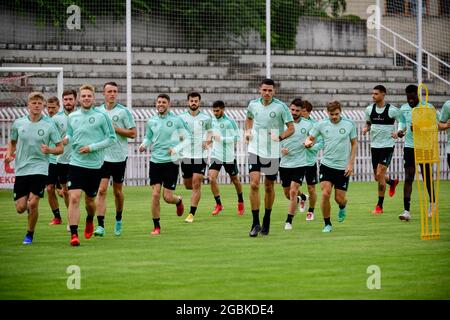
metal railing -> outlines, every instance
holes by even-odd
[[[422,52],[427,54],[427,65],[426,67],[416,61],[404,53],[400,51],[397,47],[397,38],[407,43],[412,46],[416,49],[419,49],[419,46],[404,37],[396,32],[385,26],[379,23],[378,27],[386,31],[392,35],[393,40],[392,45],[381,39],[382,38],[378,35],[369,34],[368,36],[374,39],[379,43],[392,50],[394,54],[394,65],[397,66],[397,54],[403,57],[414,64],[419,67],[427,72],[427,77],[429,81],[432,75],[442,81],[446,84],[450,86],[450,79],[445,79],[438,74],[431,70],[431,59],[433,59],[439,64],[441,64],[450,69],[450,65],[425,49],[420,48]]]

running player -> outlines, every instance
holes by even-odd
[[[16,212],[21,213],[28,210],[28,229],[22,244],[28,245],[32,243],[38,216],[39,199],[43,197],[48,174],[49,162],[48,155],[51,154],[57,155],[62,153],[64,148],[62,143],[60,134],[53,120],[42,113],[45,107],[45,100],[42,92],[31,92],[28,97],[28,108],[29,114],[14,121],[12,128],[10,141],[8,142],[5,163],[8,164],[13,160],[16,154],[15,167],[14,197]],[[56,147],[49,147],[52,143]]]
[[[322,232],[328,233],[332,231],[331,214],[331,207],[330,200],[333,186],[335,189],[335,200],[339,206],[338,221],[343,222],[346,217],[346,203],[347,205],[346,193],[348,189],[350,175],[352,174],[357,148],[357,136],[355,123],[351,120],[341,116],[342,109],[341,104],[337,101],[332,101],[327,104],[328,119],[324,119],[318,122],[312,129],[309,136],[305,142],[305,147],[312,147],[315,141],[320,134],[324,140],[324,151],[320,167],[320,182],[322,193],[321,207],[325,225]]]
[[[150,146],[152,147],[149,170],[150,184],[152,188],[152,202],[151,209],[154,228],[150,235],[159,235],[161,231],[160,222],[160,207],[161,189],[164,188],[163,193],[163,199],[167,203],[176,205],[176,212],[178,216],[182,216],[184,211],[184,207],[181,196],[174,195],[178,178],[179,170],[179,153],[182,148],[184,143],[188,142],[188,129],[179,117],[170,112],[170,97],[165,94],[160,94],[156,100],[157,115],[150,118],[147,123],[146,128],[145,138],[138,151],[143,152]]]
[[[78,228],[80,217],[80,199],[83,190],[85,194],[85,207],[87,212],[86,223],[84,234],[86,239],[90,239],[94,231],[94,226],[93,221],[96,211],[95,198],[97,194],[101,178],[101,170],[104,160],[104,150],[116,142],[116,135],[109,117],[104,113],[94,108],[95,96],[95,90],[93,86],[89,85],[84,85],[80,87],[80,109],[70,114],[68,121],[68,126],[65,139],[71,142],[72,150],[70,160],[68,185],[69,191],[69,219],[71,234],[70,245],[75,246],[81,245],[78,236]]]
[[[185,222],[192,223],[201,197],[201,187],[206,169],[207,161],[207,150],[211,143],[209,134],[212,127],[212,120],[210,116],[200,110],[201,96],[198,92],[190,92],[187,96],[189,110],[179,115],[184,122],[189,130],[189,142],[182,152],[181,168],[183,176],[183,181],[185,186],[188,190],[192,190],[190,210]]]
[[[130,111],[124,106],[117,102],[118,90],[118,85],[114,82],[106,82],[103,87],[103,94],[105,98],[105,103],[96,108],[107,113],[113,124],[117,139],[116,143],[105,149],[105,160],[102,167],[102,176],[96,200],[97,216],[98,224],[94,232],[94,236],[99,236],[103,237],[105,234],[104,222],[106,210],[106,198],[110,177],[112,177],[116,214],[115,219],[114,234],[120,237],[122,230],[122,217],[124,202],[123,186],[128,152],[128,139],[133,139],[136,135],[136,125],[133,117]]]
[[[240,138],[240,134],[236,122],[225,114],[225,105],[223,101],[219,100],[213,103],[212,109],[214,116],[212,120],[212,132],[211,137],[213,141],[213,145],[211,153],[211,162],[208,173],[212,191],[216,204],[215,208],[212,212],[212,215],[217,215],[224,209],[221,201],[219,188],[217,182],[217,178],[222,166],[230,177],[230,179],[234,185],[238,197],[237,214],[240,216],[244,214],[244,203],[242,191],[242,186],[238,176],[239,172],[235,155],[235,147],[236,143]]]
[[[381,85],[376,85],[372,91],[372,99],[374,103],[366,107],[365,114],[366,125],[362,131],[363,135],[370,131],[372,163],[375,179],[378,183],[378,201],[376,206],[372,213],[375,214],[383,214],[383,205],[386,189],[386,184],[390,185],[389,192],[389,197],[394,196],[397,185],[399,181],[398,178],[394,179],[389,178],[386,174],[394,151],[395,140],[393,138],[395,130],[396,131],[394,123],[400,119],[400,110],[393,105],[385,102],[386,88]]]

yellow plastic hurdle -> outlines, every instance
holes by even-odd
[[[418,188],[421,219],[421,239],[424,240],[440,239],[439,215],[440,167],[438,143],[438,127],[436,119],[436,109],[428,107],[428,90],[425,84],[420,84],[418,88],[418,93],[420,106],[412,109],[412,121],[414,145],[414,151],[417,175],[422,165],[424,179],[422,181],[418,175],[416,179]],[[427,178],[431,178],[430,188],[431,200],[428,194],[426,184]],[[423,103],[422,94],[422,87],[425,91],[425,103]]]

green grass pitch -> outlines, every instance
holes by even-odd
[[[52,215],[46,198],[41,200],[40,215],[32,246],[21,245],[26,230],[26,214],[19,215],[15,212],[11,190],[0,190],[0,299],[152,299],[157,300],[262,299],[287,300],[310,299],[450,299],[450,181],[441,181],[440,198],[441,240],[420,241],[419,207],[417,191],[413,190],[412,219],[409,223],[399,221],[398,216],[402,211],[402,183],[393,198],[385,197],[385,214],[377,216],[370,214],[376,202],[376,183],[351,183],[348,194],[347,219],[342,223],[337,222],[337,205],[332,204],[333,233],[322,234],[323,221],[318,203],[316,207],[316,221],[306,222],[304,214],[296,214],[291,231],[284,231],[288,202],[283,196],[281,187],[278,183],[269,237],[250,238],[248,234],[252,220],[248,195],[249,185],[244,186],[246,213],[241,218],[236,215],[236,196],[233,186],[225,185],[220,186],[225,210],[215,218],[210,215],[214,202],[209,185],[202,185],[202,197],[193,225],[184,222],[189,206],[190,192],[180,185],[176,191],[183,195],[186,209],[182,218],[176,216],[174,206],[162,202],[161,221],[162,233],[158,236],[150,236],[153,225],[150,213],[151,187],[126,187],[122,237],[113,235],[114,217],[113,195],[109,187],[108,210],[105,221],[106,233],[104,238],[84,239],[84,212],[80,228],[81,247],[69,247],[69,235],[66,231],[66,210],[62,209],[64,224],[59,226],[48,226]],[[72,273],[67,273],[67,268],[73,265],[80,267],[80,289],[68,289],[67,282]],[[380,268],[380,289],[368,289],[369,267],[374,265]]]

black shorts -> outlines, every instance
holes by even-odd
[[[126,160],[122,162],[110,162],[104,161],[104,162],[101,168],[101,178],[104,179],[108,179],[112,176],[114,184],[115,183],[123,184],[124,180],[125,172],[126,168],[126,164],[127,160]]]
[[[249,152],[248,165],[249,163],[249,172],[259,172],[264,173],[268,180],[275,181],[277,177],[279,169],[280,162],[280,158],[263,158]]]
[[[322,164],[320,166],[320,182],[327,181],[332,183],[336,189],[347,191],[349,183],[349,176],[344,176],[345,172],[345,170],[340,170],[328,167]]]
[[[149,176],[150,180],[150,185],[161,184],[165,188],[171,190],[175,190],[178,178],[179,171],[179,167],[178,163],[171,162],[163,163],[158,163],[150,162]]]
[[[390,147],[386,148],[371,148],[371,153],[373,170],[375,171],[377,168],[378,164],[385,165],[383,166],[389,167],[390,163],[391,162],[394,150],[394,147]]]
[[[303,179],[305,175],[306,167],[302,167],[288,168],[280,167],[279,170],[282,187],[285,188],[290,187],[292,181],[293,181],[301,185],[302,185]]]
[[[317,184],[318,180],[317,168],[317,164],[313,164],[315,165],[305,167],[306,169],[305,174],[307,185],[313,185]]]
[[[181,161],[181,166],[182,174],[183,178],[188,179],[193,177],[193,173],[201,174],[204,175],[206,170],[207,163],[205,159],[195,159],[183,158]]]
[[[69,169],[70,165],[68,164],[57,163],[58,176],[58,180],[60,184],[67,184],[68,178]]]
[[[49,165],[47,181],[46,185],[55,185],[55,187],[58,183],[58,173],[57,164],[50,163]]]
[[[413,167],[415,168],[415,161],[414,148],[404,147],[404,168]]]
[[[92,198],[96,196],[97,194],[101,178],[101,169],[94,169],[84,168],[76,166],[70,165],[69,169],[68,178],[68,190],[80,189],[84,191],[87,196]]]
[[[13,190],[13,196],[15,201],[25,196],[28,196],[30,192],[42,198],[44,197],[44,192],[47,180],[47,175],[26,175],[24,176],[16,176],[14,185]]]
[[[236,176],[239,172],[237,164],[237,161],[235,160],[232,162],[226,162],[224,163],[217,159],[213,158],[212,157],[211,162],[211,163],[209,167],[209,170],[213,170],[220,171],[222,166],[225,168],[226,173],[230,175],[231,176]]]

